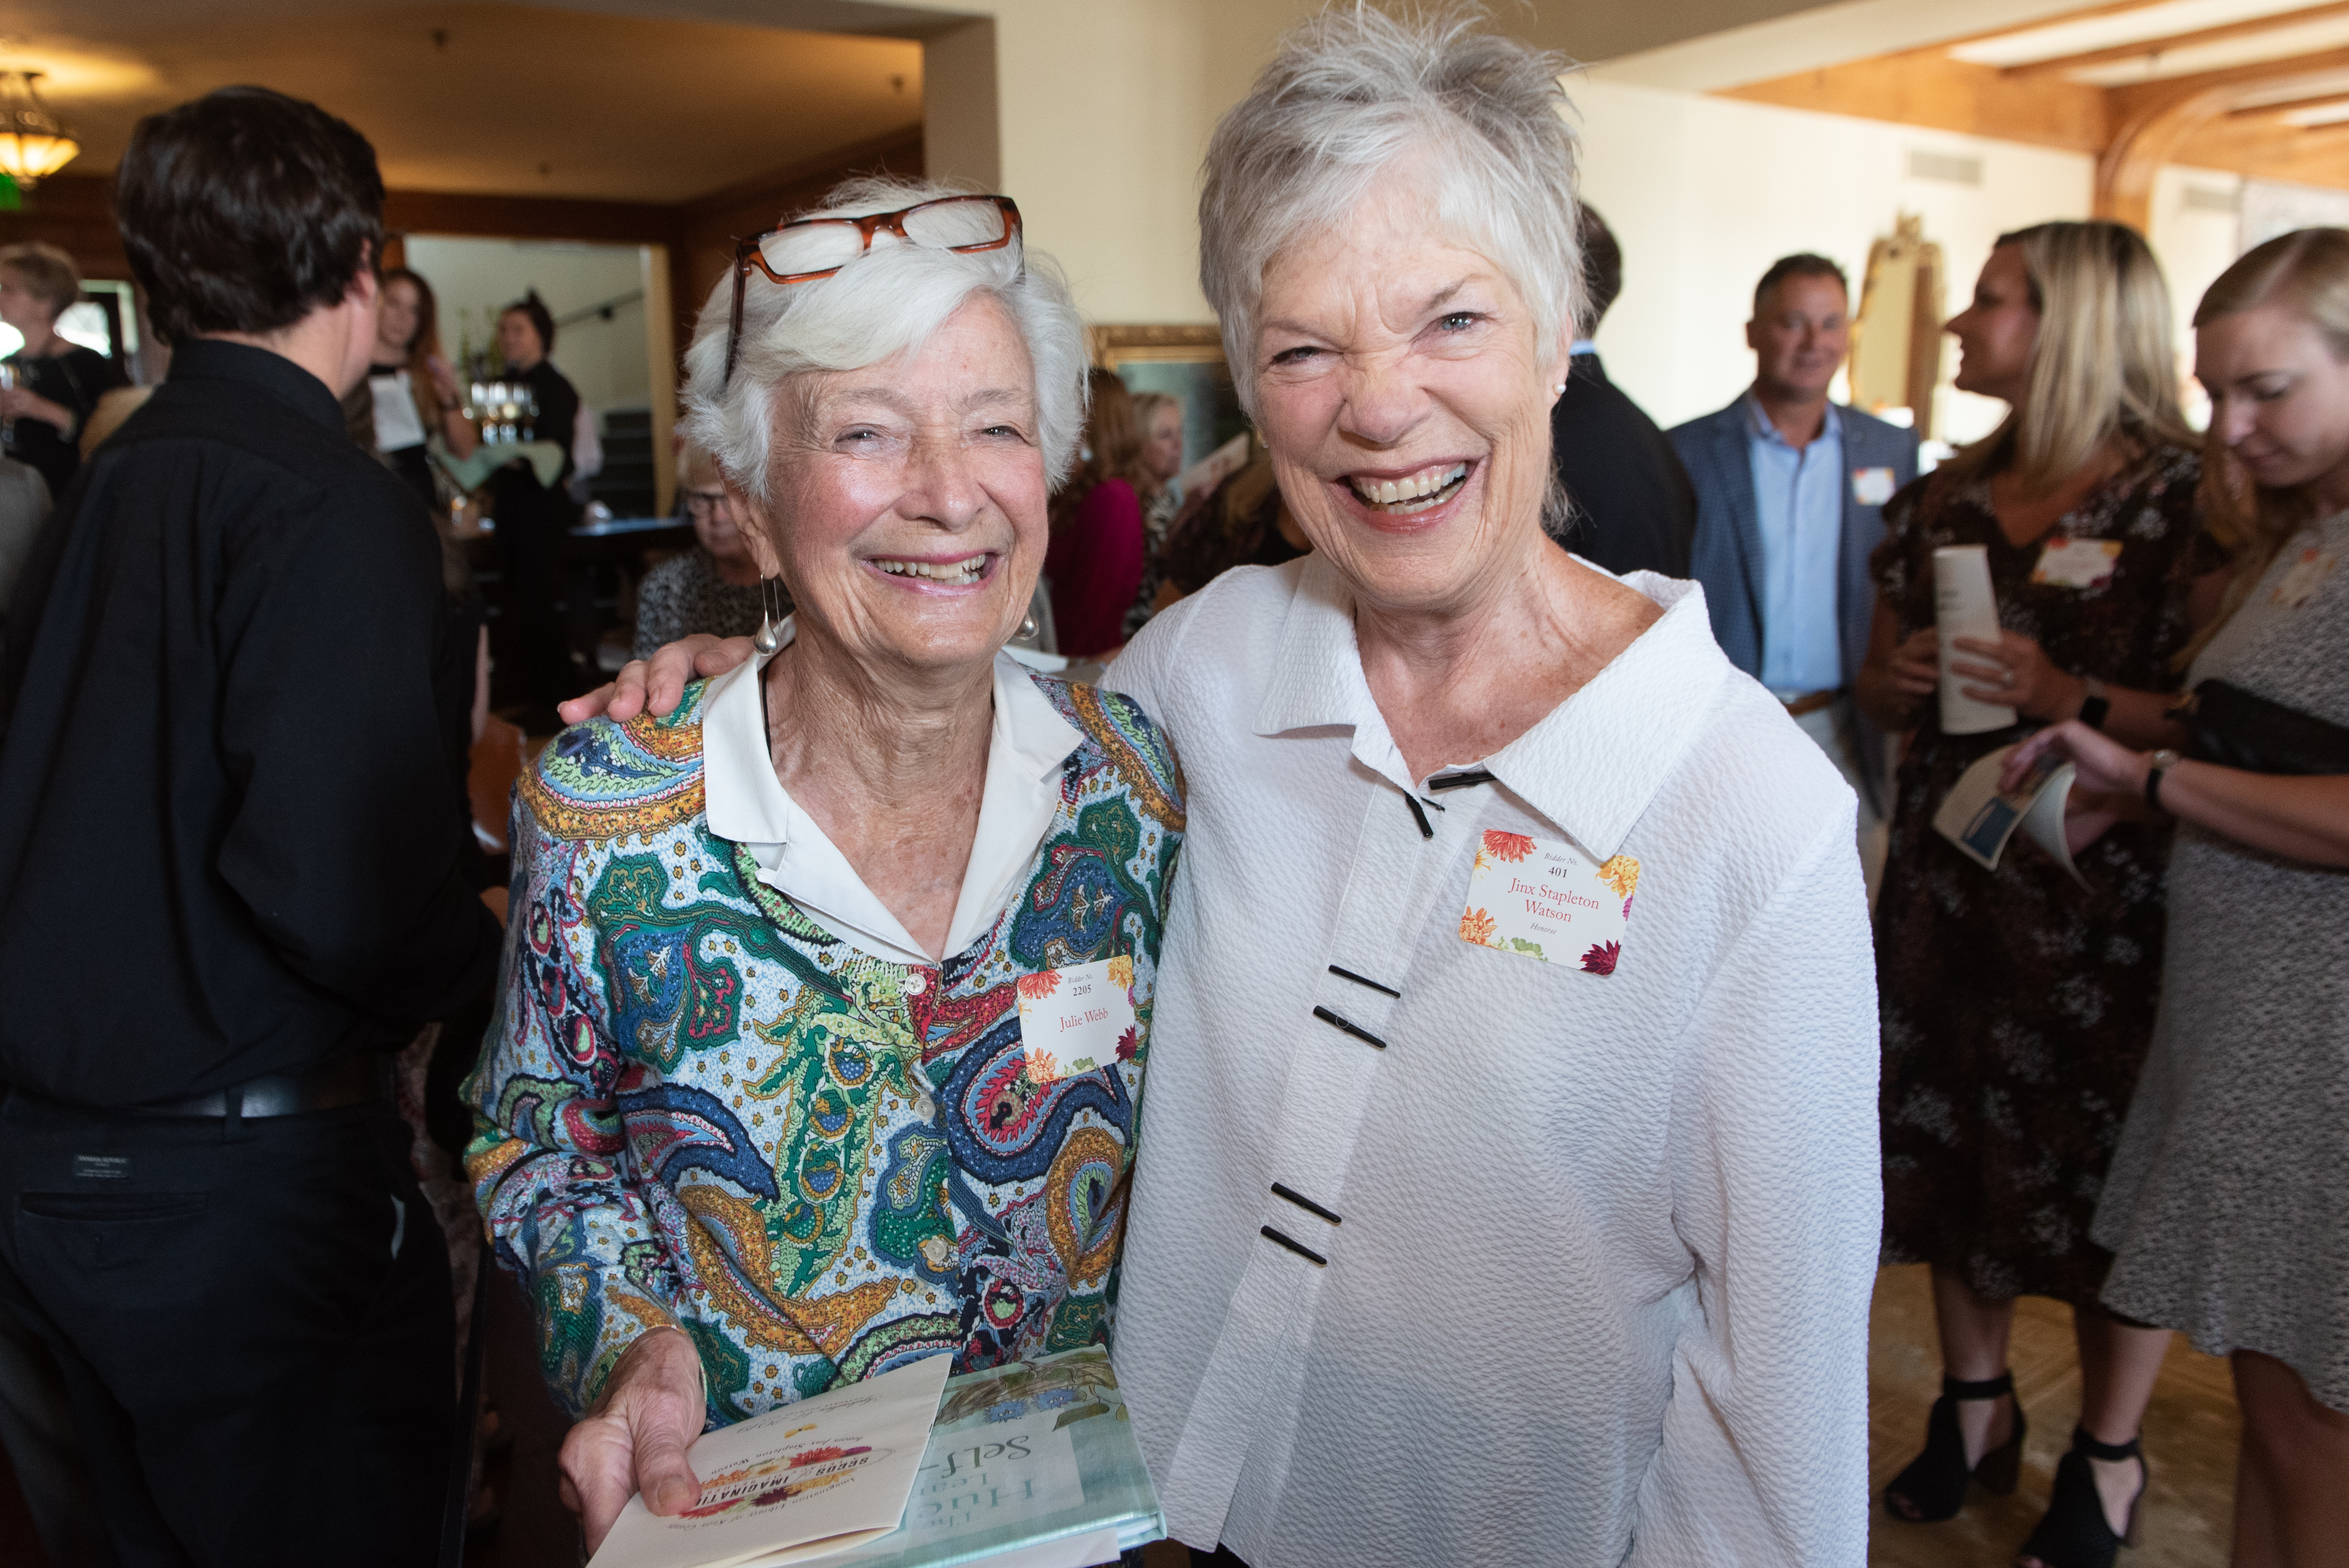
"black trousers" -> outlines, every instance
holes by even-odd
[[[16,1093],[0,1099],[0,1306],[45,1340],[61,1372],[114,1553],[125,1568],[328,1563],[418,1568],[434,1562],[455,1425],[453,1313],[445,1247],[408,1163],[409,1129],[387,1105],[260,1119],[145,1118],[87,1111]]]

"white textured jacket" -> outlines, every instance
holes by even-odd
[[[1867,1540],[1867,1330],[1879,1223],[1874,969],[1847,786],[1772,698],[1719,652],[1698,587],[1641,573],[1626,579],[1667,612],[1587,687],[1482,766],[1496,781],[1438,790],[1409,776],[1363,678],[1346,586],[1318,556],[1273,569],[1240,568],[1153,621],[1110,672],[1171,734],[1187,779],[1190,826],[1167,928],[1113,1355],[1174,1535],[1201,1548],[1222,1542],[1257,1568],[1381,1565],[1862,1564]],[[1636,857],[1638,886],[1613,972],[1602,975],[1463,940],[1472,862],[1488,830],[1569,842],[1594,861]]]

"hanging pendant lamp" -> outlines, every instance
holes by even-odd
[[[44,73],[36,71],[0,71],[0,171],[11,177],[19,189],[29,189],[78,157],[81,147],[41,101],[33,85]]]

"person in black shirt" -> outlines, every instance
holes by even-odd
[[[534,293],[502,312],[497,333],[508,379],[528,384],[537,402],[530,437],[563,447],[565,460],[554,482],[542,486],[530,464],[519,459],[496,469],[488,484],[507,614],[512,617],[519,660],[530,685],[531,706],[523,726],[533,733],[550,733],[560,727],[552,706],[595,684],[577,654],[593,651],[595,632],[590,583],[570,547],[570,531],[581,514],[564,489],[575,467],[571,454],[581,402],[574,387],[549,360],[556,327],[545,305]],[[557,616],[558,598],[567,613]]]
[[[53,497],[60,497],[79,464],[78,437],[102,394],[128,382],[115,361],[88,347],[72,344],[55,331],[57,320],[80,295],[80,279],[70,255],[56,246],[31,241],[0,249],[0,316],[23,337],[23,346],[6,360],[16,385],[0,392],[0,428],[5,428],[7,453],[40,471]]]
[[[1573,344],[1565,390],[1552,408],[1552,459],[1572,507],[1572,518],[1557,537],[1561,545],[1612,573],[1646,569],[1676,578],[1688,577],[1697,510],[1694,486],[1671,443],[1649,416],[1609,378],[1589,338],[1621,289],[1621,256],[1615,237],[1596,211],[1585,204],[1580,211],[1589,305],[1584,337]]]
[[[431,665],[442,584],[435,534],[412,493],[345,436],[336,397],[364,370],[372,341],[383,183],[366,139],[315,107],[256,88],[233,88],[140,121],[116,174],[119,224],[159,330],[176,345],[168,381],[96,454],[36,542],[9,617],[0,726],[0,1311],[38,1334],[61,1369],[116,1557],[129,1563],[420,1563],[433,1560],[454,1441],[453,1329],[447,1256],[409,1163],[409,1131],[384,1096],[386,1053],[475,994],[495,969],[499,927],[461,878]]]

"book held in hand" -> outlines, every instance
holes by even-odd
[[[1087,1568],[1164,1535],[1163,1520],[1105,1351],[1090,1347],[946,1379],[948,1357],[936,1356],[702,1436],[688,1453],[703,1493],[684,1515],[663,1520],[633,1497],[590,1568],[771,1568],[820,1559],[830,1568],[947,1568],[973,1563],[994,1568]]]

